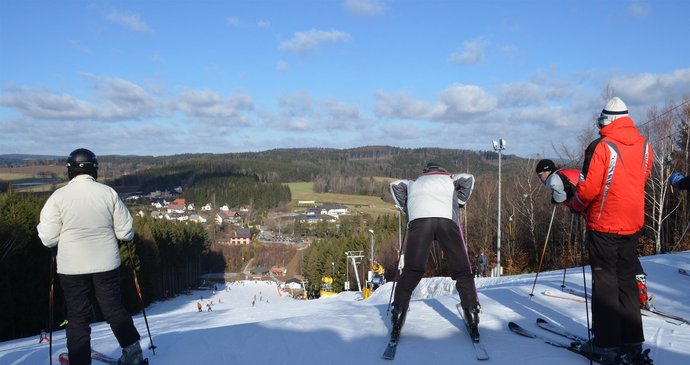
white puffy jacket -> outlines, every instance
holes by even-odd
[[[411,221],[420,218],[429,218],[433,217],[446,218],[456,221],[458,216],[458,209],[466,204],[469,199],[474,186],[474,176],[464,173],[452,175],[444,171],[436,171],[423,174],[415,180],[398,180],[390,183],[390,189],[397,206],[404,208],[408,215],[408,220]]]
[[[71,275],[103,272],[112,270],[120,266],[120,258],[117,240],[130,240],[134,237],[133,220],[127,208],[114,190],[108,186],[97,182],[91,176],[83,174],[75,177],[65,186],[55,191],[46,202],[40,214],[40,222],[37,228],[39,237],[45,246],[52,247],[58,245],[57,266],[57,273]]]

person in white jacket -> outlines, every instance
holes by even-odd
[[[57,251],[57,272],[64,295],[67,311],[67,342],[70,364],[74,365],[91,364],[90,338],[92,315],[92,298],[96,299],[105,319],[109,324],[123,351],[119,364],[126,365],[137,365],[145,363],[139,342],[140,336],[132,321],[132,317],[122,304],[120,290],[120,260],[118,240],[128,241],[134,238],[133,220],[127,208],[113,189],[97,181],[98,162],[94,152],[81,148],[73,151],[68,157],[67,164],[69,183],[58,189],[49,197],[41,211],[39,223],[37,227],[39,237],[45,246]]]
[[[398,180],[390,183],[390,189],[397,206],[402,207],[408,215],[408,228],[404,253],[401,259],[403,266],[401,276],[395,289],[392,310],[392,325],[391,338],[397,338],[404,323],[411,295],[424,274],[432,242],[437,240],[448,259],[448,267],[452,279],[456,280],[456,287],[459,293],[465,321],[470,329],[472,340],[479,341],[478,327],[480,310],[471,262],[468,253],[467,245],[460,227],[459,209],[467,203],[474,186],[474,176],[467,174],[450,174],[436,163],[428,163],[419,177],[415,180]]]

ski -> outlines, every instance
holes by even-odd
[[[92,349],[91,352],[91,358],[100,362],[111,365],[118,365],[118,359],[109,356]],[[69,358],[67,353],[60,353],[58,359],[60,365],[70,365]],[[148,359],[144,359],[144,364],[148,364]]]
[[[641,315],[649,317],[654,317],[665,320],[667,322],[675,325],[690,324],[688,320],[682,317],[660,311],[652,307],[651,309],[641,309]]]
[[[652,318],[656,318],[664,320],[667,322],[675,325],[690,324],[688,320],[682,317],[664,312],[658,310],[652,306],[649,308],[641,308],[641,315]],[[551,297],[585,303],[584,293],[570,289],[569,289],[564,292],[562,292],[551,290],[546,290],[541,294]],[[588,295],[590,299],[592,298]]]
[[[382,356],[384,360],[385,359],[388,360],[392,360],[395,358],[398,342],[399,339],[395,339],[391,338]]]
[[[539,327],[545,330],[561,336],[569,339],[573,341],[584,342],[588,340],[583,337],[579,336],[568,331],[564,328],[546,320],[542,318],[537,318],[536,322]]]
[[[477,361],[478,360],[488,360],[489,356],[487,351],[483,343],[478,340],[474,340],[470,338],[472,344],[474,348]],[[466,321],[464,317],[463,311],[459,303],[456,307],[459,313],[462,320],[465,325],[468,335],[468,337],[471,333],[469,326]]]
[[[562,292],[551,290],[546,290],[542,292],[543,295],[560,299],[570,300],[572,301],[584,303],[585,301],[584,297],[571,293],[572,290],[569,290],[569,292]]]
[[[509,329],[513,332],[519,335],[529,338],[540,340],[552,346],[565,349],[589,359],[594,362],[601,363],[600,359],[590,357],[588,353],[582,351],[577,348],[563,342],[557,341],[544,336],[539,335],[522,327],[517,324],[513,322],[509,322]]]
[[[92,349],[91,352],[91,358],[98,361],[111,365],[117,365],[118,363],[118,359],[113,358],[97,351]],[[147,360],[144,361],[147,362]]]

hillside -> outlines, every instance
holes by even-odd
[[[367,146],[349,149],[299,148],[291,149],[279,149],[257,152],[218,154],[185,154],[165,156],[131,156],[109,155],[99,156],[99,179],[123,192],[165,190],[171,190],[179,186],[192,186],[200,180],[222,176],[251,176],[262,182],[314,182],[320,178],[324,181],[335,179],[364,177],[391,178],[413,178],[418,175],[425,163],[431,161],[439,163],[451,171],[469,172],[478,176],[496,173],[497,154],[492,151],[476,151],[436,148],[401,148],[389,146]],[[23,155],[0,155],[0,180],[13,182],[22,179],[42,179],[47,175],[65,179],[63,159],[55,156]],[[515,162],[523,159],[512,155],[503,155],[503,168],[507,175],[514,169]],[[357,192],[362,195],[381,196],[381,187],[386,183],[378,180],[379,186],[369,191]],[[26,174],[25,166],[31,166],[31,174]],[[329,191],[335,193],[350,193],[336,189]],[[349,182],[350,189],[356,189],[353,182]]]

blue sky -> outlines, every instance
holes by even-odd
[[[553,0],[455,1],[352,0],[336,1],[61,1],[0,1],[0,153],[33,153],[65,155],[77,147],[91,148],[96,154],[164,155],[201,152],[224,153],[299,147],[349,148],[367,145],[389,145],[403,147],[438,147],[491,150],[491,140],[505,138],[508,152],[522,156],[555,156],[553,145],[579,149],[578,135],[594,123],[592,117],[604,107],[606,88],[624,100],[637,124],[645,122],[649,108],[676,104],[690,94],[690,2],[679,0],[643,1],[557,1]]]

